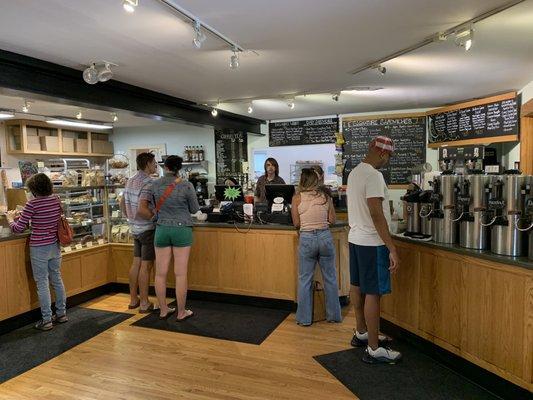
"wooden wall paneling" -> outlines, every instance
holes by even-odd
[[[258,293],[261,287],[260,278],[261,270],[264,266],[264,253],[261,248],[257,244],[257,236],[253,230],[247,233],[240,233],[233,230],[223,230],[221,229],[218,234],[219,240],[219,247],[218,251],[219,257],[218,263],[219,267],[219,282],[221,291],[229,291],[238,294],[245,294],[254,295]],[[269,249],[271,252],[275,249]]]
[[[74,255],[72,256],[63,256],[61,268],[61,272],[64,285],[68,296],[69,296],[75,293],[79,293],[82,288],[81,255]]]
[[[0,257],[0,291],[3,295],[0,298],[0,320],[2,320],[8,316],[8,311],[7,280],[7,274],[8,274],[6,261],[6,257]],[[6,254],[6,245],[0,242],[0,254]]]
[[[218,253],[219,249],[218,231],[215,229],[194,229],[194,242],[191,250],[188,268],[188,284],[191,289],[204,290],[215,289],[219,287]]]
[[[522,105],[520,114],[521,114],[522,117],[533,117],[533,99],[530,99],[529,101]]]
[[[520,169],[524,174],[533,175],[533,117],[522,117],[521,120],[520,145]]]
[[[5,258],[7,269],[6,273],[8,313],[11,316],[19,314],[30,310],[35,307],[39,306],[35,283],[31,269],[31,265],[29,261],[29,253],[25,239],[11,241],[6,245]]]
[[[254,232],[257,252],[261,255],[261,260],[255,260],[259,267],[256,272],[259,279],[260,289],[260,295],[269,298],[278,298],[296,301],[297,297],[297,285],[294,285],[298,278],[298,260],[296,255],[298,250],[298,238],[296,232],[281,232],[275,233],[271,231],[267,234],[258,231]]]
[[[112,243],[111,248],[111,252],[110,263],[114,269],[116,278],[116,282],[123,283],[129,283],[129,270],[132,264],[133,256],[133,246],[113,245]]]
[[[415,251],[408,246],[398,246],[398,251],[400,259],[400,268],[397,273],[392,275],[392,290],[394,294],[393,299],[393,315],[414,328],[418,327],[419,301],[419,275],[420,263],[419,264],[420,251]]]
[[[524,310],[525,319],[524,328],[524,347],[523,351],[524,361],[524,372],[523,376],[525,381],[531,383],[531,390],[533,390],[533,276],[531,276],[526,279],[525,287]]]
[[[461,337],[461,327],[460,322],[462,275],[460,259],[450,253],[446,253],[420,250],[420,263],[419,328],[456,347],[460,347]]]
[[[82,280],[82,288],[92,288],[107,284],[108,252],[108,248],[103,249],[82,253],[81,258]]]
[[[524,341],[524,332],[525,312],[524,308],[525,282],[522,275],[492,269],[476,263],[467,262],[464,267],[466,271],[466,328],[466,344],[463,350],[519,377],[523,377],[524,367],[524,351],[526,347]]]

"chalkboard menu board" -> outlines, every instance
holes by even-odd
[[[326,118],[324,119],[317,119],[298,121],[274,122],[269,123],[269,147],[280,146],[331,143],[335,143],[335,133],[338,132],[338,118]]]
[[[232,177],[236,179],[242,184],[245,175],[242,171],[242,163],[248,161],[247,136],[245,132],[225,128],[223,129],[215,129],[216,172],[217,184],[223,184],[225,179]]]
[[[460,109],[437,113],[430,116],[430,131],[429,142],[434,143],[493,137],[511,135],[518,135],[520,127],[520,95],[515,97],[502,100]]]
[[[395,153],[386,167],[381,170],[387,184],[410,184],[411,168],[426,162],[426,116],[418,116],[378,117],[374,119],[354,118],[343,119],[342,128],[345,141],[344,152],[345,168],[344,173],[345,179],[348,174],[366,155],[370,141],[375,137],[381,135],[389,137],[394,141]]]

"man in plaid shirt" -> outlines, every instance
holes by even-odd
[[[125,188],[121,202],[121,210],[127,217],[131,232],[134,238],[134,256],[132,265],[129,274],[129,283],[131,300],[128,308],[133,309],[139,307],[139,313],[148,313],[154,309],[154,305],[149,300],[148,296],[150,272],[155,259],[154,241],[155,223],[137,216],[138,205],[141,200],[147,200],[153,209],[154,205],[153,198],[150,193],[149,189],[153,181],[151,177],[157,170],[158,166],[154,154],[145,152],[138,155],[136,159],[137,167],[138,172],[132,177],[128,181]]]

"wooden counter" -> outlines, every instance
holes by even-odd
[[[520,386],[533,391],[533,270],[433,248],[421,243],[409,243],[396,239],[400,257],[400,271],[392,278],[392,295],[382,297],[382,317],[387,320]]]
[[[298,269],[297,250],[298,238],[297,231],[285,226],[278,229],[235,229],[232,225],[225,224],[221,227],[194,227],[194,242],[189,263],[189,288],[193,290],[244,295],[295,301],[297,297],[297,279]],[[114,282],[128,283],[128,272],[133,258],[133,244],[105,244],[63,254],[62,267],[62,274],[68,297]],[[11,240],[5,238],[0,243],[0,291],[3,295],[0,299],[0,321],[23,313],[39,307],[30,263],[26,237],[13,236]],[[337,268],[339,280],[339,296],[349,296],[349,277],[347,235],[347,229],[344,225],[332,228],[337,254]],[[169,287],[174,287],[174,274],[169,270]]]

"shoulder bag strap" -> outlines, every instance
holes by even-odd
[[[181,178],[179,178],[167,186],[164,192],[157,202],[155,209],[156,213],[159,212],[164,203],[171,194],[175,188],[178,183],[181,182]]]

